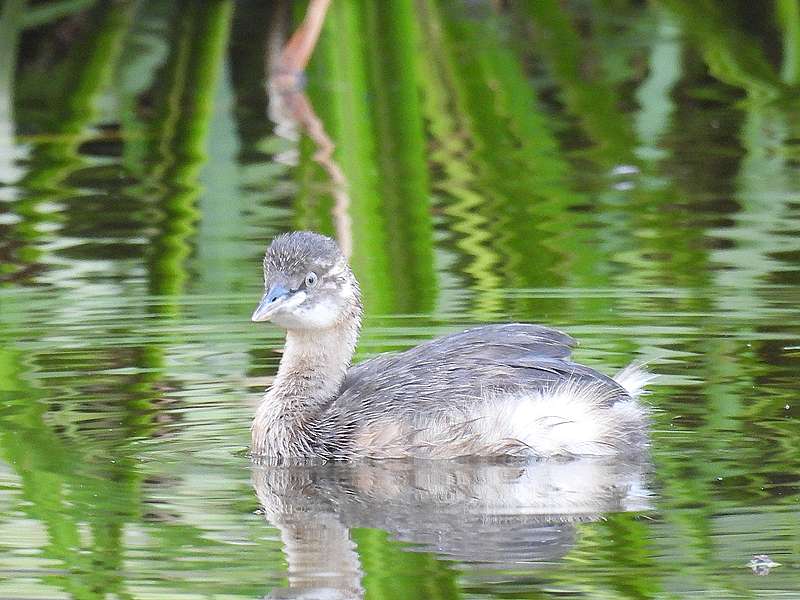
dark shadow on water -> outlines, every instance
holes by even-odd
[[[646,481],[649,463],[645,458],[634,460],[587,459],[563,462],[503,463],[476,463],[433,461],[395,461],[299,466],[253,464],[252,482],[266,519],[279,530],[288,565],[288,588],[274,590],[269,597],[294,598],[364,598],[364,553],[355,543],[354,530],[365,528],[382,530],[403,546],[403,551],[430,553],[448,563],[469,565],[478,572],[505,572],[525,564],[528,574],[531,567],[548,565],[563,558],[575,545],[579,535],[578,524],[598,520],[608,513],[649,510],[651,501]]]

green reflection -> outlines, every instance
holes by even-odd
[[[369,318],[360,354],[401,348],[474,322],[517,320],[548,322],[580,337],[579,359],[610,372],[636,357],[664,376],[653,394],[653,512],[614,515],[578,527],[574,544],[553,564],[519,565],[490,572],[406,548],[387,530],[353,529],[368,598],[535,597],[758,597],[793,593],[800,585],[795,568],[800,462],[797,395],[800,252],[797,101],[800,11],[795,0],[759,4],[671,0],[656,2],[503,2],[335,0],[307,75],[307,93],[332,142],[349,187],[354,267],[362,282]],[[264,48],[292,28],[271,4],[256,2],[28,2],[5,0],[0,18],[0,410],[3,595],[14,597],[259,597],[285,582],[279,536],[258,515],[244,457],[249,415],[277,362],[280,332],[246,322],[260,289],[259,259],[265,244],[279,230],[304,226],[335,234],[330,178],[315,160],[312,140],[283,138],[266,116]],[[758,579],[743,565],[758,552],[786,565]],[[294,23],[306,7],[294,3]]]
[[[353,225],[353,266],[361,281],[365,305],[370,314],[428,312],[433,306],[436,289],[433,263],[428,174],[426,166],[422,119],[417,93],[416,26],[410,1],[389,4],[365,2],[334,3],[309,72],[309,94],[311,101],[337,146],[336,155],[348,181]],[[334,91],[317,86],[321,81],[339,81]],[[368,32],[365,39],[360,31]]]
[[[179,6],[173,17],[173,42],[161,78],[169,84],[159,86],[158,115],[151,126],[153,133],[150,160],[154,158],[148,178],[163,190],[159,205],[161,216],[158,233],[152,241],[150,254],[151,292],[159,294],[176,294],[181,291],[187,276],[185,263],[190,251],[189,243],[199,216],[195,206],[198,193],[197,177],[206,155],[207,139],[213,108],[213,101],[226,43],[233,5],[228,2],[213,2],[206,6],[188,2]]]
[[[352,535],[356,543],[364,574],[362,582],[366,590],[365,599],[407,600],[418,598],[429,598],[433,600],[443,600],[463,597],[456,584],[456,574],[453,569],[425,553],[404,551],[399,543],[388,540],[385,532],[369,529],[353,530]]]

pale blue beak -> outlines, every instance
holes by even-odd
[[[269,320],[271,317],[289,296],[290,292],[282,283],[276,283],[264,294],[259,304],[251,316],[252,322],[260,322]]]

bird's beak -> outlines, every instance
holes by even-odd
[[[269,320],[274,314],[284,303],[289,296],[289,290],[282,284],[276,283],[265,293],[251,317],[252,322],[260,322]]]

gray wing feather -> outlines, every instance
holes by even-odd
[[[492,358],[505,361],[514,356],[535,356],[543,358],[569,358],[572,348],[578,344],[571,336],[557,330],[536,325],[515,323],[509,324],[483,326],[442,337],[397,354],[385,354],[369,360],[352,367],[348,373],[348,379],[358,379],[370,371],[390,367],[406,367],[415,363],[432,364],[449,356],[458,356],[461,360],[472,357],[487,360]]]
[[[576,344],[574,338],[557,330],[531,324],[505,324],[484,326],[440,338],[401,353],[382,355],[359,364],[349,370],[338,397],[330,408],[336,413],[360,415],[364,419],[379,418],[387,413],[444,412],[464,409],[494,392],[550,389],[567,381],[597,387],[598,395],[610,405],[628,396],[616,382],[596,371],[569,361],[571,350]]]

